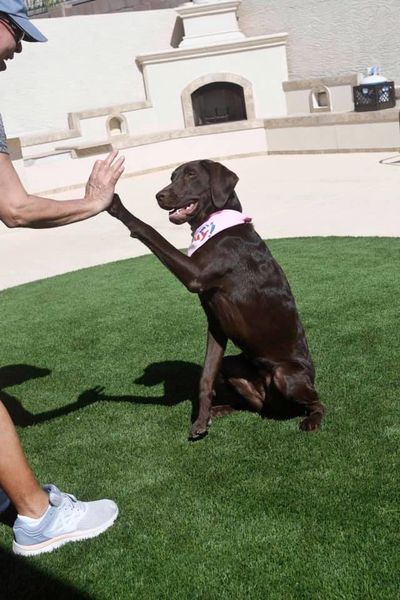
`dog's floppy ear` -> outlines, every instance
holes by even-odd
[[[216,208],[222,209],[225,205],[232,194],[234,190],[235,186],[239,179],[237,175],[220,163],[208,160],[201,161],[202,166],[206,169],[210,177],[210,184],[212,201]]]

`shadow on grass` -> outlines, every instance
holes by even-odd
[[[16,386],[30,380],[47,376],[52,372],[48,369],[24,364],[7,365],[0,368],[0,401],[4,404],[16,426],[25,427],[45,422],[58,417],[67,415],[97,402],[125,402],[160,405],[173,406],[187,400],[195,401],[197,393],[197,386],[201,373],[201,367],[195,364],[181,361],[166,361],[149,365],[141,376],[134,382],[149,387],[164,383],[164,394],[156,397],[140,396],[112,396],[104,394],[104,388],[100,386],[92,388],[81,393],[75,402],[37,414],[32,413],[24,408],[21,400],[7,392],[6,388]]]
[[[47,376],[52,372],[48,369],[24,364],[16,364],[0,367],[0,399],[8,411],[15,425],[22,426],[27,426],[47,420],[47,416],[41,420],[41,415],[36,416],[26,410],[18,399],[5,391],[5,388],[16,386],[30,380]]]
[[[135,379],[134,383],[148,387],[163,384],[164,392],[161,396],[109,396],[104,393],[104,388],[99,387],[88,390],[79,396],[80,402],[89,403],[101,401],[128,402],[140,404],[170,406],[174,406],[185,401],[190,401],[192,405],[192,422],[197,417],[198,409],[198,394],[199,382],[202,370],[201,366],[184,361],[165,361],[148,365],[141,376]],[[305,415],[304,408],[293,401],[283,398],[273,387],[270,391],[269,401],[260,416],[264,418],[276,420],[286,420]],[[251,410],[245,401],[230,388],[221,383],[216,385],[216,396],[214,404],[221,408],[221,416],[230,413],[223,410],[223,406],[231,406],[234,410],[247,411]]]
[[[199,365],[185,361],[164,361],[148,365],[141,376],[135,379],[133,383],[149,387],[163,384],[163,394],[159,396],[137,395],[131,395],[111,396],[104,393],[104,387],[99,386],[86,390],[79,395],[76,401],[64,406],[37,414],[33,414],[24,408],[20,400],[5,391],[5,388],[15,386],[29,380],[49,375],[51,371],[44,368],[21,364],[4,366],[0,368],[0,399],[6,407],[15,425],[24,427],[42,423],[57,417],[64,416],[98,402],[128,402],[134,404],[173,406],[185,401],[190,401],[192,405],[192,421],[196,418],[198,407],[198,383],[200,379],[202,369]],[[297,403],[283,399],[275,390],[271,389],[269,401],[261,416],[265,418],[276,420],[285,420],[304,415],[304,411]],[[232,405],[235,410],[249,410],[243,399],[232,390],[224,385],[217,385],[215,404],[223,407]],[[228,414],[221,410],[221,415]]]
[[[93,597],[72,587],[41,571],[32,564],[31,560],[18,557],[0,547],[0,590],[1,598],[5,600],[36,600],[34,599],[48,600],[57,598],[57,600],[91,600]]]
[[[82,394],[78,397],[77,401],[67,405],[40,413],[34,414],[24,408],[23,404],[19,399],[5,391],[5,388],[12,387],[23,383],[29,380],[47,376],[52,372],[48,369],[24,364],[17,364],[0,367],[0,400],[4,405],[9,413],[14,425],[24,427],[39,424],[58,417],[63,416],[80,409],[95,400],[90,400]]]

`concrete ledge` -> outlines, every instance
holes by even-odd
[[[332,87],[336,86],[347,85],[353,86],[358,85],[361,75],[357,73],[358,74],[349,74],[341,76],[316,78],[283,82],[282,87],[285,92],[312,89],[313,87],[320,86]]]
[[[20,138],[16,137],[14,138],[7,138],[7,144],[9,153],[11,160],[18,160],[22,158],[22,156],[21,143]]]
[[[106,116],[110,114],[128,112],[145,109],[146,108],[152,108],[152,103],[146,100],[136,102],[117,105],[110,105],[110,106],[92,109],[88,109],[76,112],[70,114],[79,119],[85,119],[92,118],[100,116]]]
[[[24,165],[33,165],[36,160],[49,159],[53,156],[68,154],[74,159],[104,154],[116,149],[121,150],[140,147],[172,140],[178,140],[186,138],[204,136],[223,133],[237,132],[264,128],[263,120],[253,120],[251,121],[239,121],[227,123],[173,130],[138,136],[119,135],[106,140],[97,140],[89,143],[81,144],[70,144],[63,146],[55,147],[54,150],[24,157]]]
[[[218,124],[196,127],[189,127],[184,129],[172,130],[139,136],[120,136],[113,141],[113,147],[121,149],[151,144],[165,141],[205,135],[215,134],[264,128],[264,124],[263,120],[256,120],[246,121],[238,121],[222,124]]]
[[[270,154],[316,153],[347,152],[371,152],[398,149],[393,143],[398,130],[399,109],[394,108],[378,111],[359,113],[352,112],[344,113],[326,113],[267,119],[257,119],[247,120],[157,132],[149,134],[134,136],[123,134],[108,139],[98,140],[82,144],[77,143],[56,147],[53,151],[25,157],[25,164],[32,164],[36,159],[47,158],[53,155],[70,152],[71,158],[75,159],[109,153],[112,149],[127,150],[167,142],[212,135],[225,134],[232,132],[243,132],[253,130],[264,130],[268,140],[266,151]],[[325,146],[326,127],[331,128],[359,125],[367,125],[376,126],[380,124],[390,125],[396,129],[391,131],[387,146],[379,146],[376,142],[366,141],[365,145],[356,146],[349,148],[340,144],[330,148],[332,140]],[[288,139],[278,141],[268,136],[268,132],[293,129],[294,138],[290,144]],[[300,129],[303,131],[301,143],[296,147],[292,145],[298,137]],[[307,134],[308,127],[317,133],[310,138]],[[312,146],[317,142],[314,138],[318,133],[320,127],[319,141],[316,147]],[[305,148],[304,144],[308,138],[310,148]]]
[[[265,153],[270,156],[280,156],[307,155],[315,155],[338,154],[356,154],[371,153],[394,152],[398,152],[400,147],[385,147],[384,150],[381,146],[376,148],[369,148],[365,149],[355,148],[324,149],[322,150],[318,149],[296,150],[272,150]]]
[[[133,136],[125,134],[94,140],[84,143],[73,142],[52,149],[48,147],[38,154],[24,157],[24,176],[32,191],[41,190],[45,169],[49,189],[64,189],[66,185],[82,184],[91,157],[102,157],[113,149],[121,150],[125,154],[127,171],[146,171],[150,169],[163,169],[164,165],[174,162],[178,163],[204,156],[215,154],[225,157],[263,152],[267,154],[321,154],[396,151],[400,145],[398,120],[400,111],[396,108],[379,111],[360,113],[350,112],[301,115],[271,119],[256,119],[171,130]]]
[[[113,148],[112,144],[106,142],[104,143],[97,143],[80,146],[71,148],[73,158],[82,158],[101,154],[105,154],[111,152]]]
[[[84,120],[101,116],[107,116],[113,114],[140,110],[153,107],[150,101],[144,101],[115,105],[93,109],[89,109],[76,112],[68,113],[68,123],[69,129],[61,130],[50,132],[26,135],[20,137],[22,147],[28,147],[41,144],[77,138],[81,137],[81,131],[80,120]]]
[[[400,146],[399,127],[396,113],[396,119],[378,120],[374,121],[362,119],[339,119],[323,122],[315,123],[315,118],[311,117],[299,121],[296,125],[288,126],[284,124],[280,127],[265,127],[268,153],[293,153],[298,154],[307,153],[318,154],[352,152],[377,152],[397,150]],[[319,118],[330,115],[318,115]]]
[[[171,130],[138,136],[118,135],[106,141],[94,141],[90,143],[68,145],[56,147],[54,151],[25,157],[25,161],[29,161],[40,158],[62,153],[71,152],[72,158],[78,158],[111,152],[113,148],[121,150],[141,146],[172,140],[177,140],[190,137],[249,130],[256,129],[261,129],[265,126],[263,120],[252,120],[238,121],[220,124],[216,124],[198,127],[191,127],[183,129]]]
[[[33,134],[21,136],[21,144],[23,147],[27,147],[57,141],[79,137],[81,136],[80,130],[75,128],[68,130],[56,130],[52,132]]]
[[[302,127],[345,124],[367,124],[398,121],[399,117],[399,107],[377,111],[363,112],[329,113],[305,115],[302,115],[264,120],[264,125],[266,129],[288,128],[295,127]]]
[[[50,162],[62,156],[69,159],[72,158],[72,150],[68,149],[57,149],[50,152],[45,152],[29,157],[23,157],[23,162],[24,166],[29,167],[35,165],[39,161],[43,161],[47,159]]]

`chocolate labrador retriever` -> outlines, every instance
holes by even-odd
[[[314,431],[320,426],[325,410],[314,387],[315,372],[304,332],[287,279],[263,241],[255,231],[250,218],[243,216],[241,205],[234,189],[239,177],[221,164],[208,160],[198,160],[181,165],[172,173],[171,183],[156,195],[159,206],[169,212],[169,220],[174,224],[190,223],[194,240],[186,256],[173,246],[154,229],[131,214],[115,194],[108,212],[126,225],[132,236],[142,241],[186,287],[191,292],[198,294],[208,320],[208,338],[206,356],[200,382],[198,412],[190,433],[190,440],[205,436],[210,421],[217,377],[221,378],[234,396],[246,402],[248,407],[262,414],[272,394],[294,401],[303,407],[305,416],[299,425],[302,431]],[[237,356],[223,358],[228,338],[243,352]]]

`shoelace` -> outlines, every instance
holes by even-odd
[[[77,499],[74,495],[66,493],[62,493],[62,495],[65,499],[63,503],[64,507],[70,511],[74,511],[82,512],[83,506],[81,502],[77,500]]]
[[[57,518],[56,522],[58,523],[57,528],[61,528],[66,530],[71,530],[74,526],[76,520],[77,514],[84,513],[84,506],[82,502],[78,501],[76,497],[71,494],[60,492],[60,497],[61,501],[59,505],[59,509],[61,509],[57,511]]]

